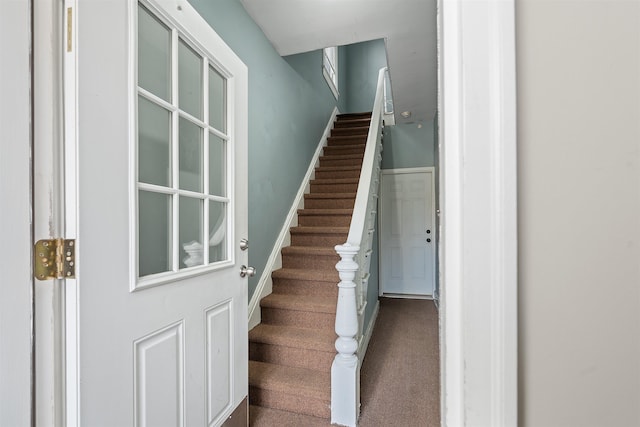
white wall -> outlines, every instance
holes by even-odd
[[[516,14],[518,93],[519,205],[519,301],[520,426],[640,426],[640,1],[602,1],[518,0]]]

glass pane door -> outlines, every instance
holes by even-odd
[[[160,283],[178,275],[183,276],[220,265],[229,259],[229,222],[227,216],[230,199],[228,167],[230,137],[227,133],[227,81],[223,73],[214,66],[214,61],[175,27],[164,21],[142,4],[138,4],[137,62],[138,83],[137,126],[137,230],[138,278],[147,284]]]

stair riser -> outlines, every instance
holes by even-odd
[[[291,234],[291,241],[292,245],[303,246],[309,246],[332,247],[339,244],[344,244],[348,235],[347,233],[333,234],[309,234],[306,233],[302,234]]]
[[[354,207],[355,198],[337,199],[319,199],[307,198],[304,202],[304,207],[311,209],[350,209]]]
[[[253,342],[249,343],[249,356],[250,360],[258,361],[286,366],[290,366],[310,369],[322,372],[330,372],[332,362],[335,357],[335,351],[331,352],[312,350]]]
[[[330,418],[330,400],[324,400],[314,399],[296,394],[294,389],[291,394],[277,391],[261,389],[250,385],[249,392],[249,399],[252,405],[262,406],[277,409],[325,418]]]
[[[369,112],[356,112],[354,113],[342,113],[337,115],[337,121],[343,121],[348,120],[359,119],[364,118],[371,119],[373,113]]]
[[[338,298],[338,284],[340,280],[336,270],[335,279],[335,283],[319,281],[308,281],[292,279],[287,279],[279,278],[273,279],[272,289],[274,294],[302,295],[315,296],[325,296]]]
[[[341,171],[339,170],[323,170],[323,168],[318,168],[315,172],[315,179],[335,179],[350,178],[359,179],[361,171],[358,169]]]
[[[337,136],[329,137],[327,141],[327,147],[333,147],[353,145],[360,144],[366,144],[367,136],[364,135],[360,136]]]
[[[334,128],[331,132],[331,136],[361,136],[366,137],[368,134],[368,129],[350,128]]]
[[[352,147],[346,146],[344,147],[325,147],[323,151],[323,155],[338,155],[355,154],[364,155],[365,148],[364,146],[360,147]]]
[[[346,227],[350,226],[351,219],[351,215],[298,215],[298,224],[301,226],[339,226]]]
[[[320,167],[325,166],[361,166],[363,160],[358,158],[350,159],[352,158],[346,159],[342,159],[328,158],[320,157]]]
[[[357,191],[358,184],[354,183],[355,184],[311,184],[310,189],[311,193],[353,193]]]
[[[366,118],[368,119],[359,119],[343,120],[339,120],[334,123],[334,128],[341,128],[358,127],[369,126],[370,124],[370,119]]]
[[[282,263],[284,268],[308,269],[315,270],[335,269],[335,266],[340,259],[339,255],[323,256],[304,254],[282,254]]]
[[[335,314],[290,310],[268,307],[261,307],[261,321],[266,324],[288,326],[306,328],[314,328],[327,330],[335,327]]]

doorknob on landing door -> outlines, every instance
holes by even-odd
[[[250,266],[248,267],[244,265],[242,265],[240,272],[240,276],[243,277],[247,276],[252,277],[256,274],[256,272],[255,268]]]
[[[240,249],[243,251],[247,250],[249,247],[249,241],[246,239],[244,238],[240,240]]]

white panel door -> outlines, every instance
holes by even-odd
[[[3,57],[0,72],[0,128],[2,136],[0,150],[0,234],[8,244],[2,245],[0,256],[3,273],[0,279],[0,426],[28,426],[32,424],[31,367],[32,358],[31,325],[32,316],[31,243],[32,212],[31,207],[31,160],[33,153],[31,149],[31,104],[29,95],[32,91],[30,61],[31,36],[30,21],[31,6],[27,0],[0,2],[0,53]]]
[[[67,72],[74,75],[77,104],[74,136],[67,149],[76,149],[76,193],[77,239],[77,280],[67,282],[67,424],[87,426],[193,426],[220,425],[247,395],[247,277],[241,277],[241,266],[247,263],[247,252],[240,249],[240,240],[247,237],[247,68],[185,0],[137,2],[133,0],[77,1],[71,13],[77,30],[75,44],[66,50]],[[67,96],[75,90],[73,84],[67,87]]]
[[[433,227],[433,169],[417,171],[399,169],[383,171],[381,188],[380,239],[380,260],[381,294],[398,295],[432,296],[434,291],[435,231]]]

